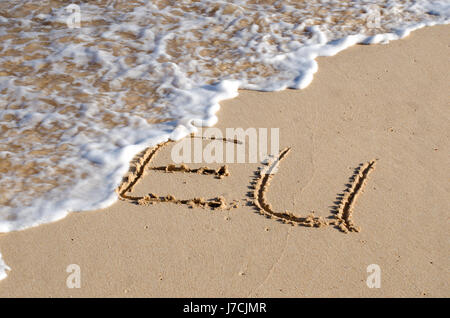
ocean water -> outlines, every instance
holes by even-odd
[[[170,139],[177,140],[195,131],[196,127],[215,125],[220,101],[237,96],[239,88],[273,91],[289,88],[304,89],[311,81],[318,68],[315,58],[319,56],[331,56],[356,43],[383,43],[402,38],[417,28],[450,22],[450,0],[383,1],[273,0],[152,0],[106,0],[72,1],[76,6],[68,6],[70,1],[50,0],[33,1],[17,0],[0,0],[0,232],[19,230],[60,219],[72,211],[83,211],[109,206],[118,199],[115,191],[133,156],[145,148]],[[6,265],[0,259],[0,279],[5,276]]]

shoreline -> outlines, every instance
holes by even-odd
[[[104,173],[102,179],[107,186],[101,187],[94,187],[87,192],[75,182],[71,192],[83,192],[83,195],[74,197],[70,204],[66,206],[67,200],[60,200],[52,202],[52,209],[46,206],[46,199],[42,197],[36,198],[34,207],[26,206],[10,213],[21,215],[17,218],[11,217],[12,221],[7,218],[0,226],[0,233],[7,233],[12,231],[21,230],[61,220],[74,211],[88,211],[106,208],[118,201],[115,192],[115,186],[127,169],[131,160],[140,150],[144,150],[148,144],[155,145],[170,140],[184,138],[197,126],[212,125],[218,121],[216,114],[222,101],[236,97],[239,91],[238,86],[242,86],[259,91],[267,91],[261,87],[232,80],[225,80],[211,86],[201,86],[196,89],[204,90],[204,94],[209,95],[211,87],[215,92],[209,99],[214,104],[207,107],[208,117],[203,119],[191,118],[188,124],[181,124],[168,133],[161,133],[158,137],[144,138],[145,142],[140,142],[120,149],[119,155],[102,153],[106,161],[119,163],[115,169],[106,172],[109,178]],[[285,55],[286,60],[296,60],[307,54],[309,62],[300,66],[301,70],[294,80],[279,85],[271,86],[268,91],[276,91],[288,89],[304,89],[313,81],[314,75],[318,69],[317,58],[333,56],[355,45],[369,45],[383,44],[393,41],[402,39],[417,30],[433,26],[448,25],[450,21],[444,20],[418,22],[407,27],[390,32],[373,35],[362,34],[348,35],[338,40],[305,47],[297,51],[293,51]],[[102,199],[91,198],[91,194],[97,190],[101,189]],[[94,162],[99,159],[95,153],[87,154]],[[69,193],[57,195],[54,197],[68,197]],[[37,217],[30,217],[35,211],[39,212]],[[294,62],[294,69],[298,69]],[[140,132],[145,134],[146,129]],[[101,173],[99,168],[96,173]],[[41,210],[36,211],[36,207]]]
[[[445,279],[444,269],[449,265],[440,252],[445,251],[445,230],[441,225],[449,187],[437,177],[444,175],[436,166],[448,164],[448,130],[446,126],[445,87],[448,77],[441,65],[448,65],[445,40],[449,25],[418,29],[407,38],[384,45],[358,46],[350,48],[332,57],[318,58],[320,69],[310,87],[299,91],[288,90],[276,93],[241,91],[237,98],[222,102],[217,127],[266,127],[268,116],[281,131],[281,144],[292,148],[292,152],[282,165],[268,193],[268,201],[281,209],[294,209],[303,215],[314,210],[319,217],[327,217],[336,195],[344,190],[344,184],[358,165],[375,157],[381,158],[365,192],[356,204],[355,220],[363,232],[346,234],[337,231],[293,227],[263,218],[246,205],[248,180],[258,165],[246,164],[230,167],[230,177],[219,181],[207,176],[155,173],[141,180],[134,191],[143,194],[150,188],[161,194],[173,193],[174,197],[217,196],[217,192],[229,201],[239,199],[240,207],[227,211],[211,212],[182,206],[162,204],[143,207],[121,202],[100,211],[72,213],[63,220],[18,232],[8,233],[0,237],[0,250],[5,261],[12,269],[7,278],[0,282],[0,295],[4,297],[24,295],[33,296],[263,296],[333,296],[332,289],[342,296],[447,296],[450,289],[439,278]],[[382,290],[368,289],[362,281],[366,278],[365,266],[382,260],[392,283]],[[87,283],[79,290],[66,289],[66,268],[68,264],[80,264]],[[154,163],[160,166],[170,162],[170,153],[163,150]],[[406,285],[398,273],[404,273],[412,285]],[[308,260],[304,265],[292,261],[300,258]],[[337,266],[339,275],[327,272]],[[182,247],[172,238],[178,234]],[[427,255],[424,242],[432,247]],[[392,214],[378,212],[380,206]],[[432,216],[422,214],[431,207]],[[348,265],[344,256],[354,258]],[[408,219],[408,208],[412,211],[412,220]],[[292,273],[303,273],[303,280]],[[417,249],[408,245],[414,240]],[[322,265],[322,259],[333,260]],[[298,124],[292,127],[289,118]],[[392,189],[401,189],[395,196]],[[264,247],[264,256],[257,253]],[[435,191],[430,192],[421,182]],[[207,280],[211,286],[202,286]],[[399,215],[392,213],[400,208]]]

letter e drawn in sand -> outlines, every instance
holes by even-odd
[[[172,164],[166,166],[154,167],[149,166],[151,162],[159,151],[171,141],[160,144],[152,148],[148,148],[136,156],[130,164],[129,173],[123,179],[121,184],[117,189],[119,199],[128,202],[139,205],[152,205],[158,203],[165,203],[182,204],[187,205],[191,208],[197,207],[223,210],[230,210],[238,207],[238,200],[234,200],[228,205],[222,196],[206,200],[200,197],[196,197],[191,199],[178,199],[171,195],[159,196],[153,193],[149,193],[143,196],[133,196],[129,194],[135,186],[150,170],[157,171],[162,171],[168,173],[178,172],[187,173],[192,173],[204,175],[213,175],[220,180],[230,175],[227,164],[217,169],[212,169],[208,167],[203,167],[192,169],[183,164],[179,166]],[[224,139],[223,141],[228,141]]]

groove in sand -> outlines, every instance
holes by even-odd
[[[225,138],[221,138],[215,137],[214,136],[210,137],[197,136],[191,135],[191,138],[199,138],[205,140],[220,141],[233,143],[238,144],[243,144],[243,142],[236,139]]]
[[[202,167],[194,169],[189,168],[189,167],[184,164],[179,165],[181,166],[172,165],[174,164],[169,164],[169,165],[157,167],[150,167],[147,169],[151,170],[155,170],[169,172],[169,173],[174,172],[192,173],[206,175],[213,175],[220,179],[230,175],[230,173],[227,165],[221,166],[220,168],[216,169],[212,169],[206,166],[207,167]]]
[[[316,217],[312,214],[306,217],[297,216],[290,211],[278,212],[274,211],[270,203],[269,204],[266,196],[270,183],[275,171],[278,167],[280,163],[290,151],[289,147],[282,150],[278,156],[267,163],[267,164],[262,170],[258,171],[257,181],[254,190],[253,195],[254,203],[261,214],[269,218],[293,225],[312,227],[321,227],[327,225],[328,223],[320,217]]]
[[[152,148],[148,148],[139,154],[131,161],[130,166],[129,173],[123,178],[122,182],[117,189],[120,199],[128,192],[132,191],[133,187],[136,185],[140,178],[145,175],[145,167],[148,165],[159,150],[169,143],[170,141],[159,144]]]
[[[353,208],[357,198],[363,190],[369,175],[372,170],[374,170],[376,160],[371,160],[358,168],[355,174],[351,178],[352,182],[342,198],[338,207],[335,211],[335,217],[336,221],[334,223],[340,230],[346,233],[349,232],[360,232],[360,227],[356,226],[353,221]]]

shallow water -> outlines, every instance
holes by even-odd
[[[238,88],[256,89],[268,91],[307,87],[317,69],[315,57],[333,55],[355,43],[378,43],[400,38],[419,27],[449,22],[450,16],[450,1],[303,1],[245,0],[223,1],[197,0],[169,1],[105,0],[80,2],[80,28],[76,22],[76,11],[67,11],[67,1],[2,1],[0,8],[0,233],[22,229],[62,218],[69,212],[106,207],[116,200],[115,189],[126,171],[131,157],[144,148],[172,138],[178,139],[195,130],[195,126],[215,124],[220,101],[237,95]]]

